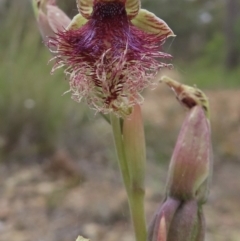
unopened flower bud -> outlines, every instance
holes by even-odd
[[[69,17],[60,9],[56,6],[55,1],[56,0],[32,0],[34,10],[36,18],[37,18],[38,26],[43,39],[45,41],[50,37],[54,37],[56,32],[59,30],[64,30],[69,25],[71,21]]]
[[[167,183],[166,194],[166,199],[155,215],[149,229],[148,241],[160,241],[164,240],[171,241],[204,241],[205,231],[205,222],[202,210],[202,205],[206,200],[208,193],[208,188],[211,174],[212,164],[211,132],[208,118],[209,114],[208,102],[206,97],[200,90],[176,83],[178,82],[164,77],[164,82],[168,84],[174,91],[179,101],[190,109],[190,110],[184,122],[176,144],[170,164]]]
[[[199,215],[201,208],[200,209],[196,200],[191,200],[183,203],[179,208],[175,214],[170,227],[168,234],[168,241],[203,241],[204,235],[204,226],[201,225]]]
[[[192,200],[182,201],[178,200],[168,197],[160,207],[156,213],[152,222],[148,230],[148,241],[204,241],[205,233],[205,222],[202,210],[201,203],[198,203],[198,201],[193,199]]]
[[[212,161],[211,135],[209,122],[201,106],[196,106],[190,110],[182,126],[182,128],[178,138],[170,164],[167,185],[167,195],[180,200],[188,200],[196,198],[200,202],[205,202],[208,192],[209,177],[211,173]]]
[[[164,232],[167,234],[174,216],[181,203],[181,201],[168,197],[160,206],[156,213],[155,214],[151,223],[148,229],[148,241],[156,241],[163,240]],[[163,229],[163,224],[164,226],[165,232]]]

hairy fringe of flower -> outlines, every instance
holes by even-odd
[[[87,43],[84,47],[93,51],[82,51],[81,46],[77,45],[71,37],[76,35],[76,31],[69,30],[57,33],[57,38],[51,38],[48,44],[52,47],[59,47],[54,58],[56,62],[52,70],[52,72],[61,67],[66,67],[65,72],[69,79],[70,88],[69,92],[73,93],[71,98],[78,102],[85,99],[89,106],[98,112],[106,114],[113,112],[120,116],[124,116],[128,114],[131,107],[137,103],[141,104],[143,99],[140,93],[148,86],[154,84],[155,77],[160,69],[164,67],[171,68],[172,65],[159,62],[158,60],[162,58],[171,58],[171,55],[166,54],[158,50],[160,46],[165,41],[166,36],[157,37],[156,35],[144,33],[132,26],[131,33],[126,36],[119,35],[120,42],[114,42],[118,46],[112,45],[106,50],[106,45],[102,44],[96,45],[95,40],[91,44]],[[90,41],[88,36],[85,40],[85,43],[87,39]]]

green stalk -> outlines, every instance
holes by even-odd
[[[117,152],[118,160],[120,169],[128,197],[128,201],[132,220],[133,225],[136,239],[136,241],[146,241],[147,234],[146,229],[145,215],[144,208],[144,197],[145,193],[144,189],[143,180],[141,170],[139,173],[138,167],[134,168],[133,165],[134,159],[138,159],[133,157],[129,161],[129,155],[126,155],[126,140],[123,140],[122,128],[121,124],[121,120],[113,114],[111,116],[111,121],[116,150]]]
[[[126,160],[124,149],[122,133],[121,128],[121,123],[120,118],[119,118],[113,114],[111,114],[110,117],[112,128],[115,146],[116,151],[118,159],[118,162],[121,173],[123,180],[127,193],[128,195],[131,184],[130,186],[130,179],[129,172]]]
[[[128,197],[129,199],[129,204],[131,215],[132,220],[134,228],[136,240],[139,241],[146,241],[147,237],[146,224],[145,218],[144,201],[144,192],[138,191],[140,190],[131,189],[131,192]]]

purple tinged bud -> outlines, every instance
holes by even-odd
[[[67,28],[71,21],[71,19],[60,9],[56,6],[52,5],[48,5],[46,6],[47,12],[47,16],[49,23],[50,26],[54,32],[55,33],[59,31]]]
[[[193,199],[181,202],[181,201],[168,197],[166,201],[161,205],[159,209],[155,215],[153,220],[149,228],[148,233],[148,241],[204,241],[205,233],[205,222],[202,210],[201,204],[198,203],[198,201]]]
[[[191,200],[183,203],[177,211],[174,217],[169,230],[168,237],[167,241],[200,241],[196,239],[200,230],[199,229],[199,220],[198,215],[199,209],[198,204],[196,200]]]
[[[182,126],[182,128],[178,138],[170,164],[167,185],[167,195],[180,200],[187,200],[195,198],[201,203],[205,202],[208,194],[209,176],[211,175],[212,163],[212,158],[211,135],[209,120],[207,119],[201,106],[195,106],[189,112]]]
[[[191,108],[184,122],[176,144],[170,164],[166,192],[167,197],[156,213],[152,222],[149,228],[148,241],[204,241],[205,233],[205,222],[202,210],[202,204],[207,200],[208,190],[212,167],[212,157],[211,134],[209,121],[206,116],[208,112],[204,113],[205,108],[201,105],[197,105]]]
[[[39,13],[37,21],[38,23],[39,30],[41,34],[42,38],[44,41],[45,42],[47,41],[48,37],[54,37],[55,35],[52,29],[49,24],[48,19],[45,13],[42,13],[44,12],[40,10]]]
[[[160,233],[164,232],[158,230],[162,230],[161,221],[163,222],[162,220],[164,217],[164,224],[166,232],[166,236],[167,235],[173,218],[175,214],[181,203],[181,201],[169,197],[163,202],[165,203],[161,204],[154,216],[152,221],[148,229],[148,241],[159,241],[159,239],[162,234]]]
[[[50,37],[54,37],[56,32],[59,30],[62,30],[67,28],[71,21],[70,19],[62,10],[57,7],[54,0],[32,0],[34,10],[40,32],[44,41],[45,41]]]

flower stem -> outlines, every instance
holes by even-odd
[[[128,168],[125,155],[123,141],[122,133],[121,128],[121,123],[120,118],[119,118],[113,114],[110,116],[113,133],[114,141],[118,159],[119,166],[123,180],[127,193],[129,193],[130,185],[130,177]]]
[[[136,241],[146,241],[147,234],[146,231],[146,227],[144,207],[144,193],[145,195],[143,184],[142,186],[142,181],[140,182],[134,178],[131,178],[135,175],[132,175],[134,171],[131,166],[129,168],[128,162],[126,156],[123,137],[122,132],[121,119],[112,114],[111,117],[111,121],[113,133],[114,138],[115,146],[117,153],[119,165],[123,180],[128,197],[128,200],[132,221],[135,233]]]
[[[131,216],[134,228],[135,233],[136,241],[146,241],[147,236],[146,225],[145,217],[144,202],[144,191],[134,190],[132,189],[130,194],[128,195],[129,201],[129,205],[131,213]]]

